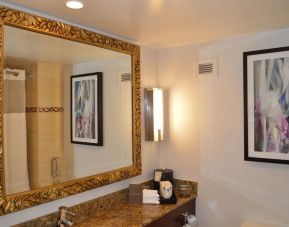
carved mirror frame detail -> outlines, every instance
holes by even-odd
[[[0,200],[0,215],[11,213],[20,210],[28,208],[72,195],[116,182],[130,178],[141,174],[141,111],[140,104],[141,100],[140,95],[140,47],[136,45],[100,34],[39,16],[0,6],[0,110]],[[5,191],[3,141],[3,109],[3,98],[2,94],[3,90],[3,37],[3,33],[4,25],[7,25],[44,34],[78,42],[95,46],[131,55],[132,59],[133,90],[132,91],[133,127],[132,132],[133,149],[132,154],[133,162],[132,166],[130,166],[91,176],[73,180],[24,192],[10,195],[6,195]]]

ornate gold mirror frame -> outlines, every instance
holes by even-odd
[[[139,46],[80,28],[38,16],[0,6],[0,72],[0,150],[0,215],[6,214],[34,206],[89,190],[123,180],[141,174],[141,119],[140,96],[140,50]],[[33,190],[10,195],[5,194],[4,164],[3,143],[3,113],[2,109],[3,105],[3,43],[3,31],[4,25],[7,25],[44,34],[74,41],[123,53],[131,55],[132,63],[133,86],[132,90],[133,128],[132,132],[133,150],[133,165],[88,177],[78,179]]]

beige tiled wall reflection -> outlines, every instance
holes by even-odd
[[[34,188],[52,184],[58,182],[61,178],[63,170],[62,164],[63,156],[63,145],[62,118],[63,112],[35,112],[28,114],[29,118],[30,131],[29,134],[29,149],[30,186]],[[42,62],[37,62],[37,73],[33,79],[33,89],[26,92],[33,94],[33,95],[27,97],[37,97],[37,102],[32,106],[43,107],[50,107],[54,106],[58,107],[62,107],[62,66],[58,64],[54,64]],[[52,177],[52,160],[55,156],[60,158],[60,176],[56,177]]]

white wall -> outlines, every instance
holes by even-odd
[[[243,141],[243,72],[242,53],[245,51],[284,46],[289,46],[289,29],[235,38],[199,45],[194,45],[168,49],[159,51],[159,76],[160,86],[168,90],[167,101],[167,137],[160,147],[160,166],[174,169],[175,177],[199,181],[199,194],[197,202],[197,214],[201,227],[238,227],[245,220],[252,220],[279,226],[289,226],[289,165],[248,162],[243,161],[244,146]],[[195,73],[196,67],[196,60],[200,57],[218,57],[219,75],[216,77],[197,77]]]
[[[129,55],[125,55],[119,59],[111,59],[101,60],[76,64],[73,67],[73,75],[76,75],[93,72],[103,72],[103,146],[91,148],[91,146],[76,144],[72,144],[72,148],[74,156],[75,176],[78,178],[83,177],[110,170],[132,165],[132,132],[132,111],[131,107],[132,99],[132,86],[131,82],[122,83],[120,77],[122,73],[131,73],[131,59]],[[70,128],[68,124],[66,128]],[[69,138],[63,138],[70,140],[70,136]]]
[[[19,223],[56,211],[58,207],[62,205],[71,206],[123,188],[127,188],[129,182],[142,181],[151,178],[154,169],[160,166],[174,169],[175,177],[199,181],[199,194],[197,202],[197,214],[201,227],[239,227],[241,222],[248,219],[258,221],[288,226],[289,220],[289,166],[274,164],[247,162],[243,161],[243,126],[242,55],[243,51],[289,45],[289,30],[278,31],[225,40],[208,44],[187,46],[159,51],[159,57],[157,51],[146,47],[141,49],[141,63],[142,87],[151,87],[159,84],[167,90],[166,139],[162,143],[142,142],[142,154],[143,174],[137,177],[93,190],[35,207],[0,217],[0,226],[8,226]],[[211,57],[217,55],[219,62],[219,77],[197,78],[194,73],[197,57]],[[160,144],[161,154],[157,151]]]
[[[132,111],[131,107],[132,99],[132,85],[130,81],[125,82],[121,82],[121,74],[126,73],[131,73],[131,60],[129,55],[125,55],[121,58],[96,60],[73,65],[72,69],[70,73],[64,73],[64,96],[63,105],[65,110],[64,115],[64,145],[65,161],[68,159],[73,160],[73,164],[67,163],[73,169],[67,168],[66,171],[70,174],[66,174],[69,180],[71,173],[77,178],[88,176],[106,171],[132,165],[132,138],[131,134],[132,122]],[[70,136],[71,129],[70,114],[70,83],[71,75],[78,75],[93,72],[103,72],[103,140],[104,138],[103,146],[92,146],[77,144],[72,144]],[[68,157],[70,154],[74,158]]]
[[[130,182],[141,182],[148,179],[152,178],[154,169],[159,167],[159,153],[157,149],[157,144],[150,142],[142,143],[142,175],[140,176],[99,188],[52,202],[35,207],[3,216],[0,217],[0,226],[3,227],[13,225],[19,223],[53,212],[57,211],[58,207],[63,205],[67,206],[71,206],[85,201],[90,200],[109,193],[115,191],[125,188],[127,188]],[[147,47],[141,47],[141,82],[142,88],[146,87],[157,86],[157,51]],[[144,141],[144,132],[142,126],[142,141]],[[142,125],[144,125],[143,116],[142,114]],[[142,110],[143,113],[143,107]]]

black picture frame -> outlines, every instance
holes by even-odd
[[[71,93],[71,143],[98,146],[103,146],[103,80],[103,76],[102,72],[95,72],[91,73],[74,75],[71,76],[71,81],[70,85]]]
[[[287,108],[287,103],[286,96],[288,91],[288,101],[289,99],[289,69],[289,46],[283,47],[243,52],[243,81],[244,103],[244,160],[249,161],[273,163],[285,164],[289,164],[289,102]]]

